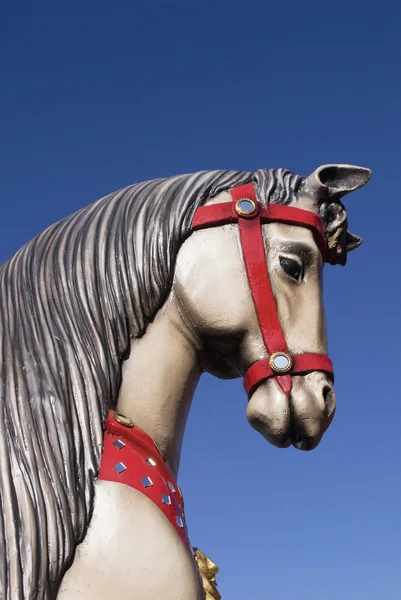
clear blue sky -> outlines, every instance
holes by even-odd
[[[399,255],[400,221],[399,16],[398,2],[319,1],[144,1],[8,3],[1,16],[1,187],[0,262],[48,225],[105,194],[140,180],[211,168],[253,169],[282,166],[305,175],[326,162],[346,162],[370,167],[374,174],[370,184],[347,199],[351,229],[366,240],[360,250],[350,256],[347,268],[328,267],[324,279],[331,356],[336,364],[338,412],[319,448],[310,453],[273,448],[248,426],[245,416],[246,400],[240,381],[222,382],[205,376],[198,389],[186,433],[180,479],[185,495],[192,542],[208,552],[221,567],[220,584],[223,600],[360,600],[377,600],[400,597],[401,532],[400,437],[400,316]]]

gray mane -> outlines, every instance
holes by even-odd
[[[49,600],[54,598],[63,575],[73,559],[76,546],[84,539],[91,517],[95,481],[102,452],[102,425],[108,410],[116,405],[121,379],[121,366],[129,350],[131,337],[140,337],[166,299],[171,286],[177,252],[189,233],[194,212],[207,198],[235,186],[254,180],[259,200],[289,204],[294,199],[303,178],[282,169],[251,172],[210,171],[141,183],[111,194],[47,229],[16,253],[0,270],[0,334],[1,352],[0,415],[0,599]]]

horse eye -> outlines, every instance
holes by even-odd
[[[280,256],[279,258],[281,267],[285,273],[293,279],[297,281],[301,280],[302,272],[302,267],[299,262],[291,258],[285,257]]]

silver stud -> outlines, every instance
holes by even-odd
[[[125,442],[124,444],[121,440],[117,440],[113,442],[113,444],[116,448],[120,449],[125,447]]]
[[[120,474],[126,470],[127,468],[122,462],[118,462],[120,463],[115,464],[113,468]]]
[[[171,499],[169,495],[163,494],[162,497],[162,502],[167,505],[171,505]]]
[[[180,516],[176,516],[176,522],[177,524],[180,528],[184,528],[184,524],[182,518]]]
[[[169,481],[168,480],[167,484],[170,490],[170,491],[174,493],[176,491],[174,485]]]
[[[145,488],[152,486],[153,484],[152,480],[148,477],[145,477],[140,480]]]
[[[284,352],[275,352],[270,356],[269,361],[270,366],[274,373],[286,373],[292,370],[293,362],[292,356]]]
[[[156,465],[156,461],[154,459],[150,458],[145,458],[144,461],[151,467],[155,467]]]

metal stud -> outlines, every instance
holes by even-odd
[[[169,481],[168,480],[167,484],[170,490],[170,491],[174,493],[176,491],[174,485]]]
[[[235,210],[238,214],[242,216],[251,215],[257,212],[257,205],[255,201],[251,199],[247,198],[240,198],[235,204]]]
[[[180,516],[176,516],[176,522],[177,524],[180,528],[184,528],[184,524],[182,518]]]
[[[278,373],[286,373],[292,370],[293,362],[292,356],[285,352],[275,352],[270,356],[269,361],[270,366],[273,372]]]
[[[124,472],[127,468],[122,462],[118,462],[120,463],[115,464],[113,468],[120,474]]]
[[[154,459],[150,458],[146,458],[144,459],[145,463],[146,463],[151,467],[155,467],[157,463],[156,462]]]
[[[117,440],[113,442],[113,444],[117,449],[121,449],[125,447],[125,442],[124,444],[121,440]]]
[[[171,505],[171,497],[169,495],[163,494],[162,497],[162,502],[167,505]]]
[[[140,480],[145,488],[152,486],[153,484],[152,479],[151,481],[150,477],[145,477]]]
[[[134,423],[133,422],[130,418],[115,412],[113,414],[114,419],[120,424],[124,426],[129,428],[133,428],[134,427]]]

